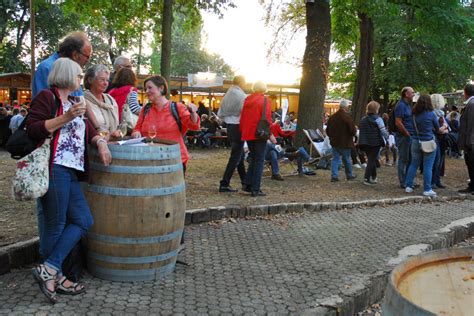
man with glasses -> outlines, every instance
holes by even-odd
[[[119,70],[123,68],[127,68],[131,69],[132,68],[132,64],[129,58],[125,56],[119,56],[115,58],[113,65],[113,72],[111,72],[109,79],[109,84],[105,92],[107,93],[114,87],[112,83],[115,75]]]
[[[92,46],[86,34],[82,32],[73,32],[69,34],[60,42],[58,51],[40,63],[37,68],[33,80],[33,93],[32,97],[34,97],[42,90],[48,88],[47,79],[54,63],[59,57],[66,57],[71,59],[77,63],[82,67],[84,67],[90,59],[92,54]],[[71,95],[78,96],[84,95],[81,87]]]
[[[400,187],[404,189],[406,185],[405,183],[407,170],[411,160],[411,134],[413,133],[412,104],[415,93],[414,89],[411,87],[403,87],[401,94],[401,98],[394,109],[395,123],[397,130],[395,134],[396,144],[399,154],[397,168]]]

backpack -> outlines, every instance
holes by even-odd
[[[398,132],[398,129],[396,125],[395,116],[395,109],[390,113],[387,125],[389,133],[393,133],[391,134]]]
[[[178,126],[180,132],[182,133],[182,123],[180,117],[178,113],[177,106],[176,102],[172,101],[170,105],[170,111]],[[151,108],[151,103],[147,103],[145,106],[144,110],[142,124],[146,116],[149,112]]]

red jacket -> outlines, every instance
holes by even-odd
[[[126,101],[126,99],[128,95],[131,91],[137,91],[139,90],[131,85],[127,85],[120,87],[111,89],[108,93],[114,98],[118,106],[119,123],[120,121],[121,123],[121,119],[124,105]]]
[[[241,138],[243,141],[256,140],[255,134],[257,127],[258,123],[260,120],[263,112],[264,94],[262,93],[253,93],[245,99],[240,119],[240,124]],[[265,115],[269,123],[271,124],[271,112],[270,101],[267,97],[266,107],[266,111]]]

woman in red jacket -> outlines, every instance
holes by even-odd
[[[181,155],[184,171],[186,170],[186,165],[189,158],[188,152],[184,142],[183,137],[188,129],[195,130],[199,130],[200,126],[200,119],[197,113],[196,105],[190,104],[188,108],[181,103],[176,103],[176,110],[181,123],[181,129],[172,113],[171,102],[165,97],[168,93],[168,85],[165,79],[161,76],[153,76],[146,79],[144,83],[146,93],[148,97],[150,104],[143,107],[138,119],[137,124],[132,134],[133,139],[144,136],[155,138],[154,137],[176,141],[180,145]]]
[[[261,119],[264,107],[266,108],[265,112],[265,116],[268,122],[271,123],[271,110],[270,103],[264,95],[267,90],[266,84],[258,80],[253,86],[253,90],[254,92],[245,99],[240,119],[240,128],[243,141],[246,141],[248,145],[250,162],[245,180],[244,181],[243,190],[251,193],[254,197],[259,196],[263,196],[267,195],[260,190],[261,179],[263,171],[266,145],[266,140],[258,140],[255,135],[258,123]]]

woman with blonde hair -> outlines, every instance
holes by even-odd
[[[360,149],[366,152],[367,156],[367,165],[365,171],[364,179],[363,183],[367,185],[373,185],[377,183],[377,174],[376,161],[381,149],[388,140],[389,135],[383,120],[378,114],[380,108],[380,104],[374,100],[368,103],[366,110],[366,116],[361,119],[359,127],[359,134],[358,145]]]
[[[265,157],[265,152],[267,140],[257,139],[256,134],[257,126],[262,117],[262,114],[265,108],[265,117],[270,126],[271,123],[271,112],[270,101],[266,98],[264,94],[267,90],[266,84],[260,81],[257,81],[252,88],[254,92],[245,99],[240,118],[240,129],[243,141],[246,141],[248,145],[250,162],[245,180],[244,179],[243,190],[251,193],[254,197],[266,195],[260,189]]]
[[[435,187],[441,189],[445,188],[445,185],[441,183],[441,176],[444,176],[445,161],[446,143],[444,140],[449,132],[449,128],[447,123],[445,119],[445,115],[443,110],[445,106],[445,101],[444,97],[440,94],[433,94],[430,96],[433,107],[433,111],[437,118],[440,126],[440,130],[435,133],[437,146],[435,160],[433,165],[432,178],[432,187]]]

